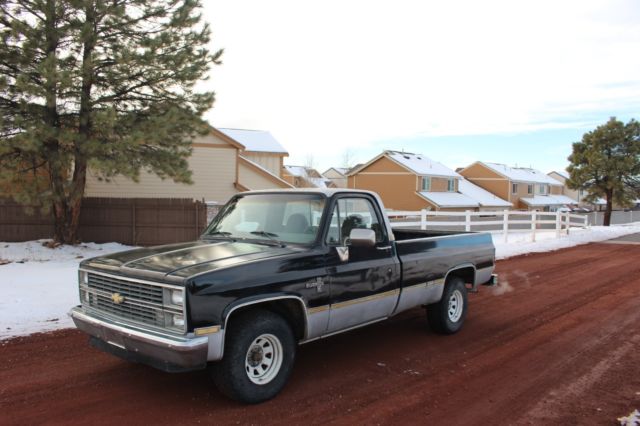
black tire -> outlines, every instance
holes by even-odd
[[[467,312],[467,290],[464,281],[458,277],[451,277],[445,285],[441,301],[427,306],[427,316],[430,327],[435,333],[448,335],[456,333],[462,328]],[[454,304],[450,307],[450,301]],[[461,307],[458,305],[462,303]]]
[[[231,318],[231,322],[227,332],[223,359],[211,367],[212,376],[216,385],[221,392],[227,396],[242,403],[255,404],[271,399],[280,392],[288,380],[295,360],[296,344],[295,338],[290,326],[281,316],[266,310],[254,310],[244,313],[240,313]],[[268,362],[268,351],[270,346],[272,350],[272,363],[276,360],[277,356],[281,356],[281,364],[276,367],[273,363],[266,370],[270,374],[266,374],[262,378],[255,374],[264,368],[263,361]],[[247,365],[256,363],[255,368],[251,368]],[[266,383],[255,383],[263,379]],[[281,351],[277,348],[279,342]],[[263,354],[262,347],[266,348]],[[258,338],[262,339],[256,344]],[[249,349],[253,351],[250,356]]]

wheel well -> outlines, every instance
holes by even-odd
[[[454,277],[458,277],[463,280],[465,284],[469,284],[474,285],[475,277],[475,270],[472,266],[468,266],[450,271],[447,275],[447,282]]]
[[[232,311],[226,319],[226,328],[232,322],[236,315],[240,313],[244,314],[251,311],[258,310],[268,310],[281,316],[285,319],[293,331],[296,340],[303,340],[305,336],[306,320],[304,310],[299,300],[290,298],[259,302],[241,307]]]

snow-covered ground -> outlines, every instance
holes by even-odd
[[[493,241],[496,248],[496,259],[503,259],[528,253],[552,251],[592,242],[598,242],[640,232],[640,222],[636,222],[629,224],[606,227],[602,226],[595,226],[588,229],[572,228],[569,235],[563,235],[559,238],[556,238],[555,230],[545,231],[538,231],[536,234],[536,242],[531,242],[531,232],[525,232],[509,233],[508,238],[508,242],[504,243],[504,236],[501,234],[493,234]]]
[[[44,247],[41,240],[22,243],[0,243],[0,327],[0,339],[56,329],[72,327],[73,324],[67,313],[72,306],[78,304],[77,270],[79,262],[83,259],[128,249],[129,247],[116,243],[100,244],[87,243],[76,246],[61,246],[54,249]],[[6,260],[12,263],[2,265]]]
[[[72,321],[66,316],[70,308],[78,303],[77,272],[78,263],[83,259],[128,249],[131,248],[117,243],[101,244],[88,243],[77,246],[64,246],[52,249],[43,246],[41,240],[23,243],[0,243],[0,335],[0,339],[63,328],[72,327]],[[555,239],[555,232],[541,232],[536,235],[536,242],[531,242],[531,236],[528,232],[510,234],[508,242],[504,243],[502,235],[498,234],[493,236],[498,259],[534,252],[545,252],[640,232],[640,222],[635,224],[607,227],[594,227],[584,230],[572,230],[570,235]]]

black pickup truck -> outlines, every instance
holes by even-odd
[[[461,328],[467,312],[467,293],[482,284],[494,285],[494,248],[490,234],[441,232],[392,228],[378,196],[373,192],[340,189],[316,190],[256,191],[235,195],[216,216],[198,241],[128,251],[82,261],[79,271],[80,304],[69,312],[77,327],[90,335],[90,344],[106,352],[170,372],[210,368],[215,383],[223,393],[242,402],[257,403],[273,397],[283,388],[293,368],[297,345],[370,324],[418,306],[426,307],[428,322],[437,333],[452,334]]]

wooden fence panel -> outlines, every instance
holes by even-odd
[[[207,225],[207,207],[203,202],[186,199],[171,199],[161,198],[151,199],[139,198],[135,199],[119,198],[84,198],[80,219],[79,238],[85,242],[119,242],[124,244],[146,246],[188,241],[197,239]],[[26,207],[6,199],[0,199],[0,241],[26,241],[38,239],[51,238],[53,234],[53,220],[51,214],[43,214],[37,210],[28,215]]]

